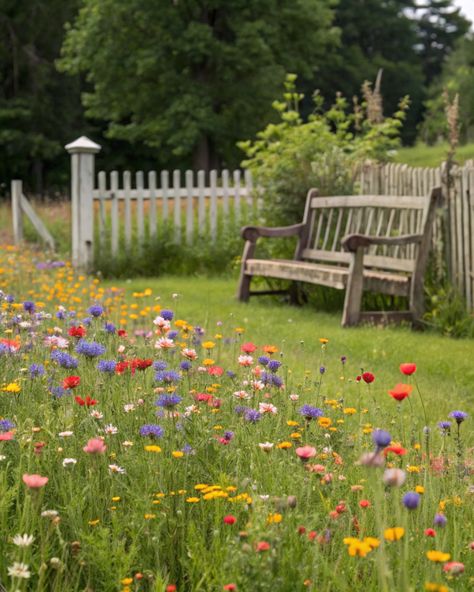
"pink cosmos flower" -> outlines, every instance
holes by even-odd
[[[41,476],[37,474],[23,474],[22,479],[26,486],[31,489],[39,489],[46,485],[50,478]]]
[[[91,454],[101,454],[105,453],[107,447],[106,446],[102,439],[98,438],[93,438],[88,441],[86,446],[82,448],[86,453]]]
[[[308,460],[316,455],[316,449],[313,447],[307,445],[307,446],[300,447],[296,449],[296,453],[299,458],[303,461],[307,461]]]
[[[7,432],[1,433],[0,434],[0,441],[8,441],[13,439],[14,435],[14,433],[10,431]]]
[[[463,563],[454,561],[446,563],[445,563],[442,570],[452,575],[457,575],[464,572],[465,567]]]

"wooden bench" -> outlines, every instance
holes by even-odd
[[[316,189],[309,190],[302,223],[290,226],[274,228],[251,226],[242,227],[241,235],[245,240],[237,298],[246,302],[252,295],[278,293],[282,290],[250,291],[251,277],[258,276],[322,285],[346,291],[342,321],[343,326],[355,325],[363,320],[381,321],[408,320],[415,323],[422,317],[424,310],[424,275],[427,265],[436,208],[441,201],[441,188],[434,188],[428,197],[363,195],[319,197]],[[289,237],[298,237],[294,259],[259,259],[253,258],[258,238]],[[361,299],[364,290],[383,294],[408,297],[409,310],[401,312],[361,312]]]

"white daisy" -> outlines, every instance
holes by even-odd
[[[33,542],[34,540],[34,536],[32,535],[24,534],[22,535],[18,534],[13,537],[12,541],[16,546],[21,547],[26,547],[30,546]]]
[[[14,562],[13,565],[8,567],[8,575],[13,578],[26,579],[31,578],[31,573],[27,564],[20,562]]]

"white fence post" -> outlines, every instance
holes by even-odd
[[[14,244],[17,245],[23,241],[23,221],[21,204],[22,186],[22,180],[12,180],[11,185],[11,198],[13,233]]]
[[[86,268],[90,267],[93,257],[93,246],[94,234],[93,221],[94,217],[93,206],[94,174],[94,165],[95,155],[102,147],[84,136],[83,136],[65,146],[65,148],[71,156],[71,212],[72,234],[72,266]]]

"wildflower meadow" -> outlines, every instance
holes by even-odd
[[[67,261],[44,261],[23,249],[3,248],[0,259],[0,590],[69,592],[320,591],[468,591],[474,587],[473,395],[456,374],[457,364],[470,365],[469,350],[439,337],[436,356],[427,353],[430,335],[417,336],[420,359],[413,359],[409,333],[388,333],[374,328],[326,334],[306,312],[305,327],[311,326],[310,338],[302,339],[298,323],[291,325],[283,342],[278,312],[240,304],[233,315],[225,314],[217,301],[186,319],[184,296],[147,287],[134,291],[125,283],[114,285],[74,272]],[[251,335],[249,318],[264,311],[267,327]],[[396,334],[399,346],[387,356],[382,342]],[[367,367],[367,349],[377,351]]]

